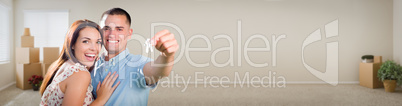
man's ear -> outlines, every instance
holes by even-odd
[[[133,29],[130,29],[129,31],[129,35],[128,39],[132,39],[131,38],[133,32]]]

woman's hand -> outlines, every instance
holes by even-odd
[[[120,81],[115,84],[117,85],[113,86],[113,84],[116,80],[118,77],[118,73],[117,75],[115,71],[110,77],[111,72],[110,74],[110,71],[107,76],[105,78],[102,84],[99,80],[99,82],[97,87],[97,91],[96,92],[98,96],[97,95],[96,101],[100,104],[104,105],[108,100],[114,91],[120,83]]]

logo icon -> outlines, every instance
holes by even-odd
[[[304,50],[306,46],[315,42],[322,40],[321,34],[321,30],[317,28],[317,30],[311,33],[304,41],[302,47],[302,61],[305,68],[312,74],[323,81],[330,84],[334,86],[338,84],[338,42],[332,42],[326,43],[326,54],[327,52],[326,61],[326,70],[325,72],[321,72],[313,68],[305,62],[304,54]],[[329,38],[338,36],[338,31],[339,33],[338,26],[338,19],[337,19],[325,25],[325,38]]]

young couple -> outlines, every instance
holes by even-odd
[[[175,38],[168,30],[164,30],[157,33],[151,38],[152,45],[162,54],[153,62],[157,64],[169,64],[171,65],[157,66],[151,65],[151,59],[143,56],[130,54],[126,46],[133,32],[131,28],[131,17],[126,11],[120,8],[113,8],[103,13],[101,19],[100,26],[93,22],[88,20],[79,20],[73,23],[67,33],[63,47],[59,57],[49,68],[40,89],[42,95],[40,105],[130,105],[147,105],[149,92],[151,88],[155,87],[158,80],[169,75],[173,66],[174,56],[179,47]],[[103,44],[107,51],[99,56],[98,55]]]

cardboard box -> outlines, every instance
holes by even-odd
[[[32,36],[21,36],[21,47],[34,47],[34,37]]]
[[[380,67],[382,63],[360,63],[359,68],[359,77],[360,85],[365,87],[372,88],[379,88],[383,87],[383,83],[377,78],[377,74]]]
[[[30,29],[29,28],[25,28],[24,31],[24,33],[21,37],[21,47],[34,47],[34,37],[30,35]]]
[[[51,64],[43,63],[42,64],[42,74],[43,76],[46,75],[47,72],[49,67]]]
[[[382,63],[382,56],[374,56],[374,62],[372,63]]]
[[[16,62],[22,64],[34,63],[38,63],[39,61],[39,48],[16,48]]]
[[[42,63],[32,63],[28,64],[16,64],[16,85],[19,89],[20,88],[24,90],[33,88],[31,87],[33,86],[28,83],[28,79],[32,77],[32,75],[41,75],[42,77],[41,64]]]
[[[59,56],[59,47],[43,47],[43,63],[51,64],[52,63],[57,60],[57,59]]]

